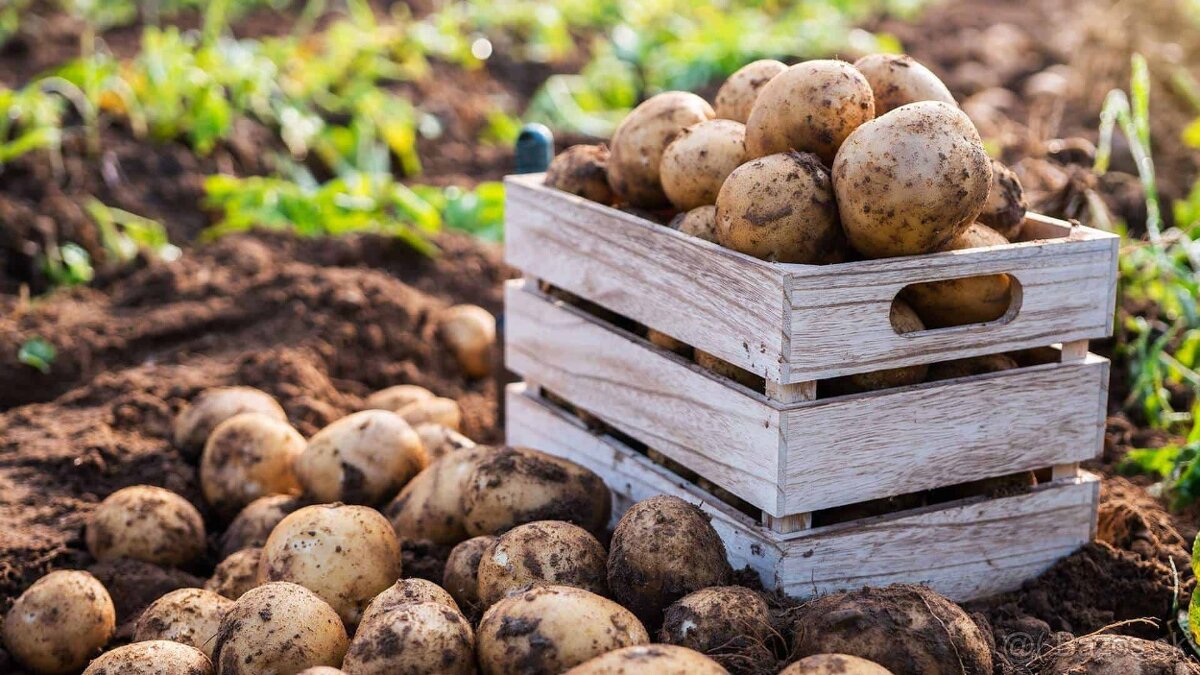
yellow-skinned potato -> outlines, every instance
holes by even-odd
[[[892,54],[869,54],[855,61],[854,66],[865,76],[874,94],[875,113],[877,117],[906,104],[922,101],[939,101],[956,106],[954,98],[944,83],[930,70],[909,56]]]
[[[991,164],[993,178],[988,198],[976,222],[991,228],[1008,240],[1014,240],[1020,233],[1028,206],[1022,186],[1015,173],[993,158]]]
[[[651,644],[627,647],[607,652],[569,670],[564,675],[671,675],[727,675],[728,671],[718,663],[701,653],[681,646],[661,644]]]
[[[484,377],[492,372],[492,353],[496,338],[496,321],[494,316],[485,309],[476,305],[462,304],[448,308],[438,316],[438,331],[442,340],[451,350],[464,374],[469,377]]]
[[[396,385],[371,394],[365,401],[365,409],[381,409],[396,412],[409,405],[423,400],[435,398],[434,394],[426,388],[415,385]]]
[[[527,674],[532,675],[559,673],[613,649],[649,643],[649,637],[642,623],[625,608],[596,594],[577,588],[562,586],[545,586],[504,598],[487,610],[480,622],[477,634],[477,648],[479,663],[485,675]]]
[[[613,134],[607,169],[608,182],[619,202],[630,206],[651,209],[666,207],[669,203],[660,181],[660,163],[664,150],[680,131],[689,126],[713,118],[715,114],[709,103],[694,94],[678,91],[661,93],[643,102],[627,115]]]
[[[745,653],[756,648],[763,650],[765,658],[771,656],[766,647],[772,636],[769,608],[762,596],[747,588],[739,586],[714,586],[692,592],[666,608],[659,637],[661,641],[695,650],[702,653],[713,653],[725,650],[737,653]]]
[[[200,469],[200,482],[206,501],[218,512],[227,516],[234,514],[259,497],[271,494],[296,494],[301,490],[293,469],[294,460],[304,450],[305,439],[287,423],[256,413],[243,413],[227,420],[217,427],[209,438],[201,458]]]
[[[472,675],[476,673],[474,632],[469,622],[458,610],[437,602],[423,602],[402,605],[376,615],[360,626],[351,643],[343,664],[344,669],[355,675],[393,675],[399,673],[437,673],[447,675]]]
[[[173,442],[190,458],[194,458],[203,447],[212,431],[221,423],[235,415],[247,412],[257,412],[281,421],[287,421],[286,413],[276,400],[267,393],[255,388],[238,386],[210,388],[202,392],[185,408],[176,417],[173,428]]]
[[[715,200],[713,204],[703,205],[677,215],[670,223],[671,227],[691,236],[715,243],[717,242],[716,229],[716,209]]]
[[[597,203],[609,205],[613,203],[613,192],[607,181],[607,167],[609,151],[606,145],[574,145],[559,153],[550,163],[545,176],[545,186],[571,193]]]
[[[929,366],[925,364],[914,365],[850,375],[846,379],[850,390],[857,392],[869,391],[916,384],[923,381],[928,373]],[[893,327],[902,334],[924,330],[926,326],[913,308],[903,301],[895,300],[889,311],[889,318]]]
[[[923,254],[939,250],[970,225],[986,203],[992,179],[990,161],[975,127],[961,110],[945,103],[928,101],[905,105],[857,128],[844,143],[833,164],[833,180],[841,222],[851,245],[864,255],[874,258]]]
[[[216,593],[232,600],[236,600],[246,592],[258,585],[257,576],[262,553],[261,547],[255,547],[238,550],[227,557],[217,565],[212,577],[205,583],[205,589]]]
[[[108,641],[115,631],[116,615],[111,598],[103,585],[88,572],[59,570],[41,577],[16,599],[6,615],[3,627],[3,641],[8,651],[18,662],[39,673],[52,674],[78,672]]]
[[[214,662],[220,675],[289,675],[313,666],[340,666],[347,650],[349,641],[346,631],[335,610],[313,592],[295,583],[275,582],[258,587],[244,594],[224,616],[214,650]]]
[[[362,614],[360,626],[368,624],[374,619],[400,606],[427,602],[440,604],[457,612],[459,607],[452,596],[444,589],[433,582],[418,578],[398,579],[394,584],[373,598]]]
[[[912,285],[905,290],[905,297],[927,327],[933,328],[993,321],[999,319],[1007,312],[1012,300],[1012,279],[1004,273],[994,275],[976,276]],[[939,250],[948,251],[1003,245],[1009,243],[1004,237],[981,223],[973,223]]]
[[[486,446],[477,446],[450,454],[434,462],[405,486],[398,495],[384,510],[399,538],[406,541],[427,540],[443,545],[453,545],[468,538],[462,501],[475,466],[496,449]]]
[[[607,554],[602,544],[583,528],[561,521],[536,521],[518,526],[502,534],[482,556],[477,571],[478,596],[486,608],[512,592],[542,585],[572,586],[603,595],[607,592],[606,585]]]
[[[213,675],[214,671],[211,661],[202,651],[190,645],[168,640],[152,640],[126,645],[108,652],[91,662],[82,675]]]
[[[871,661],[857,657],[844,654],[817,654],[802,659],[792,664],[782,671],[779,675],[892,675],[891,671]]]
[[[462,419],[462,411],[458,403],[453,399],[441,397],[433,397],[408,404],[395,412],[403,418],[413,427],[431,423],[439,424],[455,431],[461,431]]]
[[[224,559],[240,549],[263,546],[275,526],[287,515],[305,504],[295,495],[275,494],[257,498],[242,508],[221,537],[221,554]]]
[[[371,505],[392,497],[429,463],[419,436],[405,420],[397,414],[386,410],[364,410],[339,419],[317,432],[309,441],[304,451],[296,458],[294,470],[306,497],[318,503],[339,502]]]
[[[416,426],[415,430],[428,457],[431,462],[455,451],[475,447],[475,442],[458,432],[454,430],[436,423],[427,423]]]
[[[442,586],[451,594],[459,606],[474,614],[482,605],[478,591],[478,569],[482,558],[497,538],[488,534],[466,540],[458,544],[451,550],[444,569]]]
[[[744,66],[729,76],[717,92],[714,105],[716,117],[746,123],[760,91],[772,78],[786,70],[787,66],[781,62],[769,58],[752,62]]]
[[[211,591],[195,588],[184,588],[169,593],[161,597],[145,609],[137,621],[133,641],[169,640],[197,648],[211,660],[222,617],[234,605],[234,601]]]
[[[660,176],[663,189],[671,203],[679,210],[690,210],[701,206],[715,204],[718,193],[727,176],[745,161],[745,126],[741,123],[730,120],[712,119],[684,128],[664,150],[660,164]]]
[[[387,519],[369,507],[329,504],[305,507],[284,518],[272,533],[264,547],[259,569],[259,582],[285,581],[299,584],[315,593],[336,610],[343,623],[350,628],[358,623],[362,612],[372,599],[390,586],[400,577],[402,569],[400,545]]]
[[[199,511],[189,502],[174,492],[154,486],[140,485],[121,489],[108,496],[91,515],[86,530],[86,540],[89,551],[98,561],[116,558],[130,558],[165,566],[179,566],[191,561],[203,552],[206,546],[205,526]]]
[[[835,60],[812,60],[792,66],[769,81],[760,91],[746,123],[746,151],[750,159],[794,150],[816,154],[825,164],[832,162],[843,141],[860,125],[875,118],[873,93],[865,77],[849,63]]]

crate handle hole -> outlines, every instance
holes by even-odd
[[[946,328],[1006,325],[1016,319],[1021,309],[1023,298],[1023,287],[1016,277],[1008,273],[970,276],[908,285],[899,290],[891,304],[889,317],[893,330],[899,335],[913,337]],[[919,317],[919,323],[913,319]]]

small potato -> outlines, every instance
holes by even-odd
[[[797,661],[786,668],[778,675],[892,675],[891,671],[871,661],[857,657],[843,654],[816,654]]]
[[[193,646],[170,640],[153,640],[137,642],[117,648],[102,655],[90,663],[82,675],[210,675],[214,673],[213,666],[208,656]]]
[[[652,209],[667,207],[670,203],[662,187],[660,175],[660,162],[665,149],[683,128],[714,118],[715,113],[708,103],[695,94],[675,91],[658,94],[638,105],[619,125],[611,140],[611,149],[607,167],[608,182],[618,201],[628,206]]]
[[[256,412],[280,421],[287,421],[286,413],[276,400],[267,393],[255,388],[238,386],[210,388],[200,393],[176,418],[173,429],[173,442],[190,459],[198,455],[213,430],[221,423],[239,413]]]
[[[475,467],[463,493],[464,524],[468,535],[498,534],[520,524],[540,520],[561,520],[579,525],[595,535],[603,535],[609,520],[612,499],[610,491],[599,476],[587,469],[567,460],[527,448],[503,447],[482,459]]]
[[[913,285],[906,288],[904,296],[926,326],[933,328],[995,321],[1005,315],[1012,302],[1012,278],[1005,274],[997,274],[961,278]],[[945,251],[962,250],[1008,244],[1007,240],[997,232],[979,223],[974,223],[938,250]]]
[[[606,572],[607,554],[602,544],[583,528],[561,521],[536,521],[518,526],[502,534],[484,554],[479,564],[477,573],[478,595],[486,607],[515,591],[543,585],[570,586],[584,589],[600,595],[606,594]]]
[[[430,602],[440,604],[457,612],[459,608],[453,597],[444,589],[433,582],[418,578],[398,579],[394,584],[373,598],[364,611],[360,622],[360,626],[370,623],[375,618],[403,605]]]
[[[723,246],[765,260],[789,263],[817,264],[842,261],[846,248],[844,234],[839,226],[837,206],[829,171],[814,154],[785,151],[755,159],[735,169],[724,182],[716,201],[717,241]]]
[[[313,592],[299,585],[285,582],[273,582],[258,587],[244,594],[224,616],[214,650],[214,662],[220,675],[289,675],[313,666],[337,666],[341,664],[349,643],[347,633],[335,610]]]
[[[396,411],[406,421],[413,427],[431,423],[439,424],[455,431],[461,431],[462,419],[462,412],[458,403],[453,399],[441,397],[435,397],[430,399],[420,400],[407,405]]]
[[[954,98],[944,83],[926,67],[907,55],[885,54],[871,54],[856,60],[853,66],[861,72],[869,83],[874,95],[875,116],[879,116],[907,104],[922,101],[939,101],[956,106]]]
[[[612,537],[608,563],[608,585],[614,598],[648,624],[658,625],[666,607],[687,594],[706,587],[726,585],[732,573],[723,542],[710,523],[707,515],[695,505],[673,496],[659,495],[636,503],[619,521]]]
[[[76,672],[107,643],[115,631],[116,615],[113,603],[106,589],[97,579],[87,572],[62,570],[49,573],[36,581],[17,598],[6,615],[3,627],[3,641],[10,654],[20,663],[38,673],[54,674]]]
[[[355,675],[381,675],[437,673],[448,675],[472,675],[476,673],[474,632],[469,622],[458,610],[437,602],[422,602],[403,605],[378,614],[360,626],[350,645],[343,664],[344,669]]]
[[[989,227],[1008,240],[1012,240],[1019,236],[1025,217],[1028,205],[1021,183],[1014,172],[995,159],[991,159],[992,181],[988,198],[976,222]]]
[[[440,314],[438,318],[438,332],[442,340],[451,350],[464,374],[469,377],[479,378],[489,375],[492,371],[492,354],[496,339],[496,321],[494,316],[484,308],[475,305],[463,304],[451,307]]]
[[[715,204],[700,206],[678,215],[670,222],[670,227],[686,234],[708,241],[717,243],[716,230],[716,208]]]
[[[1010,356],[1002,354],[972,357],[934,364],[929,367],[928,381],[936,381],[1003,371],[1018,368],[1019,364]]]
[[[227,557],[217,565],[212,577],[205,583],[205,589],[216,593],[232,600],[237,600],[246,592],[258,585],[257,578],[258,567],[260,563],[262,551],[261,547],[255,547],[238,550]]]
[[[424,400],[435,398],[434,394],[427,389],[416,385],[396,385],[371,394],[365,401],[365,409],[381,409],[395,412],[411,404]]]
[[[748,158],[758,158],[793,150],[815,154],[826,164],[831,163],[843,142],[856,128],[875,117],[873,93],[867,79],[849,63],[836,60],[813,60],[794,65],[772,78],[760,91],[746,123],[746,149]]]
[[[340,502],[371,505],[392,497],[428,464],[428,457],[418,435],[406,421],[396,413],[384,410],[364,410],[339,419],[317,432],[309,441],[304,451],[295,460],[294,471],[307,497],[316,502]]]
[[[287,423],[256,413],[243,413],[227,420],[217,427],[208,440],[201,458],[200,481],[205,498],[216,511],[227,516],[234,514],[259,497],[270,494],[296,494],[301,490],[293,470],[294,459],[305,449],[305,439]]]
[[[211,660],[222,617],[234,605],[234,601],[211,591],[194,588],[187,588],[174,591],[161,597],[144,610],[136,623],[133,640],[137,642],[157,640],[169,640],[197,648]]]
[[[607,165],[609,158],[609,150],[604,144],[597,145],[574,145],[559,153],[550,163],[545,176],[545,186],[571,193],[597,203],[612,205],[614,198],[613,193],[607,179]]]
[[[564,675],[639,675],[652,673],[656,675],[727,675],[728,671],[718,663],[701,653],[687,648],[673,645],[653,644],[627,647],[611,651],[591,659],[567,671]]]
[[[737,586],[716,586],[698,590],[681,598],[666,609],[659,638],[663,642],[686,647],[706,654],[723,653],[736,653],[740,654],[761,652],[760,662],[768,662],[772,656],[767,646],[772,637],[769,609],[762,596],[748,588]]]
[[[732,120],[745,124],[749,118],[753,106],[762,88],[774,77],[788,69],[784,63],[769,59],[762,59],[747,64],[729,76],[717,92],[714,107],[717,118]]]
[[[746,160],[745,145],[745,128],[742,123],[724,119],[712,119],[692,125],[680,131],[663,152],[660,165],[660,176],[663,189],[671,203],[679,210],[690,210],[701,206],[715,204],[718,193],[727,176]]]
[[[696,364],[721,376],[732,380],[748,388],[757,390],[762,389],[764,385],[763,378],[753,373],[718,358],[709,353],[695,348],[693,358]]]
[[[641,622],[625,608],[596,594],[577,588],[562,586],[544,586],[502,599],[486,611],[478,626],[477,645],[479,663],[484,675],[511,674],[534,675],[560,673],[606,652],[624,647],[647,644],[650,638]]]
[[[474,614],[474,610],[481,608],[482,603],[479,596],[477,575],[481,559],[497,538],[489,535],[484,535],[466,540],[456,545],[449,554],[444,570],[442,586],[447,590],[460,606]]]
[[[431,462],[458,450],[475,447],[474,441],[454,430],[436,423],[425,423],[414,428],[428,457]]]
[[[264,547],[259,569],[259,582],[285,581],[299,584],[315,593],[334,608],[345,625],[351,627],[358,623],[362,612],[370,601],[400,578],[402,569],[400,545],[387,519],[368,507],[328,504],[305,507],[285,517],[272,533]]]
[[[399,538],[408,541],[427,540],[439,545],[453,545],[468,538],[465,522],[465,512],[462,501],[469,482],[477,464],[496,450],[487,446],[477,446],[450,454],[434,462],[405,486],[398,495],[384,510]]]
[[[188,563],[204,552],[206,545],[205,527],[200,513],[192,504],[174,492],[154,486],[140,485],[121,489],[108,496],[91,515],[86,530],[86,540],[89,552],[98,560],[130,558],[164,566],[178,566]]]
[[[924,381],[928,373],[929,367],[926,363],[851,375],[846,378],[850,390],[856,392],[864,392],[916,384]],[[889,311],[889,317],[893,327],[901,334],[924,330],[925,326],[913,308],[901,300],[895,300]]]
[[[221,537],[221,556],[226,559],[235,552],[244,548],[259,547],[263,546],[274,527],[287,515],[304,505],[300,499],[292,495],[276,494],[258,498],[245,506],[237,515]]]

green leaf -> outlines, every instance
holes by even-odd
[[[20,347],[18,353],[18,362],[35,368],[45,374],[50,372],[57,353],[53,345],[41,337],[34,337],[24,342]]]

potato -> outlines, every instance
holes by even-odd
[[[995,159],[991,159],[992,180],[987,200],[976,222],[991,228],[1008,240],[1012,240],[1019,236],[1028,206],[1022,185],[1014,172]]]
[[[567,671],[565,675],[639,675],[652,673],[656,675],[727,675],[728,671],[719,664],[703,654],[680,646],[656,644],[627,647],[607,652]]]
[[[1147,640],[1125,635],[1103,634],[1083,636],[1062,644],[1045,654],[1041,672],[1050,675],[1066,674],[1076,675],[1193,675],[1200,670],[1179,648],[1164,642]]]
[[[442,425],[455,431],[461,431],[462,419],[462,412],[458,403],[453,399],[441,397],[433,397],[408,404],[395,412],[403,418],[413,427],[431,423]]]
[[[214,662],[220,675],[289,675],[313,666],[340,666],[347,650],[349,641],[346,631],[335,610],[313,592],[299,585],[285,582],[273,582],[258,587],[245,593],[224,616],[214,650]]]
[[[498,534],[520,524],[540,520],[563,520],[580,526],[597,536],[603,535],[609,520],[611,505],[611,493],[601,478],[589,470],[570,461],[527,448],[503,447],[483,458],[475,467],[467,482],[462,501],[465,527],[468,535]]]
[[[286,413],[276,400],[267,393],[255,388],[238,386],[234,387],[218,387],[205,390],[177,415],[173,428],[173,442],[190,459],[198,455],[213,430],[221,423],[239,413],[256,412],[280,421],[287,421]]]
[[[432,463],[404,487],[399,494],[384,510],[397,536],[406,541],[427,540],[439,545],[453,545],[468,538],[462,501],[475,466],[496,449],[486,446],[477,446],[450,454]]]
[[[583,528],[561,521],[536,521],[518,526],[502,534],[483,555],[477,570],[478,595],[486,608],[515,591],[543,585],[570,586],[584,589],[600,595],[606,594],[606,573],[607,553],[598,540]]]
[[[956,106],[954,98],[944,83],[926,67],[907,55],[885,54],[870,54],[860,58],[852,64],[865,76],[873,92],[875,115],[879,116],[907,104],[922,101],[939,101]]]
[[[296,675],[346,675],[344,671],[338,668],[327,666],[315,666],[301,671]]]
[[[261,559],[262,547],[255,547],[238,550],[227,557],[217,565],[212,576],[205,584],[204,588],[232,600],[236,600],[247,591],[257,586],[257,572]]]
[[[716,202],[716,241],[726,247],[761,259],[780,262],[815,264],[842,261],[845,255],[845,239],[838,222],[838,213],[829,171],[814,155],[808,153],[784,152],[755,159],[735,169],[723,184]]]
[[[36,581],[17,598],[6,615],[3,627],[3,643],[15,660],[36,672],[50,674],[76,672],[107,643],[115,631],[116,615],[113,603],[106,588],[88,572],[61,570],[49,573]]]
[[[920,672],[924,675],[991,675],[993,666],[991,648],[976,623],[959,607],[926,587],[914,585],[897,584],[890,586],[822,596],[800,607],[794,617],[793,656],[799,658],[820,654],[846,654],[869,660],[898,673]]]
[[[686,234],[711,242],[717,243],[716,232],[716,208],[715,203],[697,207],[678,215],[672,220],[669,226]]]
[[[703,588],[727,584],[732,573],[723,542],[711,525],[708,516],[696,506],[675,496],[659,495],[636,503],[619,521],[611,539],[607,574],[608,584],[614,598],[649,625],[658,625],[663,609],[685,595]]]
[[[492,371],[492,354],[496,339],[496,321],[494,316],[485,309],[476,305],[462,304],[448,308],[439,314],[437,330],[442,340],[451,350],[464,374],[468,377],[480,378],[489,375]]]
[[[961,110],[946,103],[929,101],[905,105],[857,128],[844,143],[833,163],[833,181],[841,222],[852,246],[862,254],[874,258],[923,254],[939,250],[969,226],[985,205],[992,180],[990,162],[976,128]]]
[[[418,426],[414,429],[418,436],[429,460],[431,462],[455,451],[475,447],[476,443],[462,434],[454,430],[436,423],[426,423]]]
[[[294,471],[307,497],[317,502],[340,502],[371,505],[392,497],[428,464],[428,457],[418,435],[406,421],[396,413],[384,410],[365,410],[344,417],[318,431],[309,441],[305,449],[295,460]]]
[[[747,64],[729,76],[721,86],[716,94],[714,107],[717,118],[732,120],[745,124],[749,118],[753,106],[762,88],[774,77],[788,69],[784,63],[770,59],[762,59]]]
[[[178,566],[188,563],[204,552],[206,545],[206,535],[203,520],[198,510],[189,502],[174,492],[154,486],[139,485],[121,489],[106,497],[91,515],[87,525],[85,538],[89,552],[98,560],[130,558],[165,566]]]
[[[750,389],[761,390],[764,386],[763,378],[751,372],[724,361],[709,353],[698,349],[694,349],[693,360],[700,366],[721,376],[732,380]]]
[[[577,588],[562,586],[544,586],[502,599],[487,610],[480,621],[477,634],[477,655],[484,675],[517,674],[535,675],[559,673],[606,652],[628,646],[647,644],[650,638],[641,622],[625,608],[596,594]]]
[[[998,354],[965,358],[933,364],[929,368],[928,381],[936,381],[1003,371],[1018,368],[1019,364],[1010,356],[1003,354]]]
[[[912,285],[904,289],[904,296],[926,326],[933,328],[994,321],[1004,316],[1012,303],[1012,279],[1006,273],[953,279]],[[1005,238],[986,226],[978,223],[974,223],[938,250],[951,251],[1003,245],[1009,243]]]
[[[371,394],[365,401],[365,409],[381,409],[395,412],[411,404],[424,400],[435,398],[434,394],[426,388],[415,385],[396,385]]]
[[[218,513],[228,516],[234,514],[259,497],[271,494],[295,494],[301,490],[293,470],[294,459],[305,449],[305,439],[287,423],[256,413],[244,413],[235,416],[219,425],[210,436],[202,454],[199,473],[201,486],[206,500]]]
[[[746,161],[745,144],[745,128],[742,123],[724,119],[712,119],[689,126],[680,131],[663,152],[660,163],[660,177],[663,190],[672,204],[679,210],[689,210],[705,205],[715,204],[718,193],[727,176],[735,169]]]
[[[611,205],[615,199],[607,178],[607,166],[610,152],[604,144],[597,145],[574,145],[559,153],[551,162],[545,175],[545,186],[571,193],[597,203]]]
[[[272,533],[264,547],[259,569],[259,582],[284,581],[296,583],[314,592],[336,610],[343,623],[350,628],[357,624],[362,612],[371,600],[394,583],[400,577],[402,568],[400,545],[387,519],[369,507],[328,504],[305,507],[285,517]]]
[[[105,653],[90,663],[82,675],[210,675],[214,673],[213,666],[208,656],[193,646],[170,640],[153,640],[126,645]]]
[[[136,622],[133,640],[137,642],[157,640],[169,640],[194,647],[211,659],[222,617],[234,605],[234,601],[211,591],[194,588],[186,588],[173,591],[161,597],[146,608]]]
[[[914,365],[850,375],[833,385],[836,389],[840,384],[852,392],[862,392],[910,385],[920,383],[926,378],[929,368],[927,364]],[[908,304],[901,300],[895,300],[889,311],[889,318],[894,328],[901,334],[924,330],[925,326],[917,314]]]
[[[343,664],[347,672],[357,675],[384,675],[407,674],[417,675],[428,673],[472,675],[476,672],[475,661],[475,641],[471,625],[459,611],[438,602],[422,602],[403,605],[375,615],[371,621],[362,624],[351,642]]]
[[[757,663],[768,663],[773,656],[767,646],[772,637],[769,609],[762,596],[748,588],[737,586],[714,586],[695,591],[678,600],[666,609],[659,637],[662,642],[682,646],[707,654],[722,653],[748,655],[753,654]]]
[[[873,93],[867,79],[849,63],[836,60],[812,60],[791,66],[771,79],[760,91],[747,121],[745,142],[748,158],[759,158],[792,150],[813,153],[826,164],[832,162],[844,140],[859,126],[875,117]]]
[[[360,626],[369,623],[375,618],[403,605],[429,602],[438,603],[457,612],[459,608],[453,597],[444,589],[433,582],[418,578],[398,579],[394,584],[373,598],[362,614]]]
[[[276,525],[286,516],[304,505],[302,500],[293,495],[275,494],[258,498],[245,506],[237,515],[221,537],[221,554],[224,559],[243,548],[262,547]]]
[[[481,601],[479,597],[477,576],[480,562],[487,549],[496,541],[496,537],[485,535],[468,539],[454,546],[449,555],[444,568],[442,585],[456,601],[458,605],[473,614],[476,609],[481,609]]]
[[[805,658],[792,664],[782,671],[779,675],[892,675],[891,671],[873,662],[853,656],[842,654],[817,654]]]
[[[665,148],[685,127],[714,118],[715,113],[708,103],[695,94],[675,91],[658,94],[638,105],[619,125],[611,140],[611,149],[607,166],[607,179],[618,201],[629,206],[651,209],[666,207],[669,203],[660,180],[660,162]]]
[[[648,329],[646,338],[649,342],[659,347],[676,353],[685,356],[690,356],[692,352],[691,348],[684,343],[662,332],[652,329]]]

